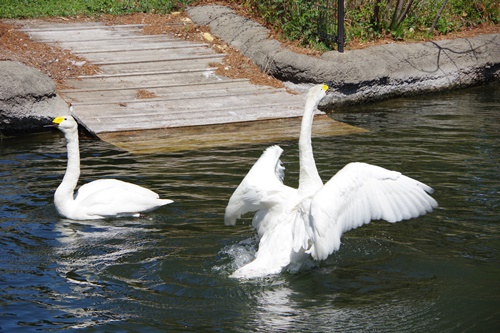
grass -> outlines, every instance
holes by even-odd
[[[167,14],[173,11],[182,9],[187,4],[191,2],[190,0],[145,0],[141,1],[135,0],[2,0],[0,3],[0,18],[14,19],[25,18],[57,17],[86,16],[95,17],[103,14],[120,15],[129,14],[138,12],[145,13]]]

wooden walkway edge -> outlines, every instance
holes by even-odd
[[[63,48],[101,67],[102,73],[66,81],[65,85],[73,88],[60,91],[61,96],[72,104],[75,117],[92,133],[104,140],[131,151],[156,151],[163,145],[183,149],[196,149],[195,145],[172,141],[172,136],[163,132],[174,130],[180,138],[185,133],[208,132],[186,130],[198,126],[221,126],[221,133],[227,132],[227,124],[239,124],[264,120],[294,118],[302,116],[305,96],[291,94],[282,89],[254,85],[244,79],[231,79],[217,75],[211,63],[220,62],[225,55],[217,53],[207,45],[181,40],[165,35],[143,35],[142,30],[143,25],[123,25],[107,26],[99,22],[75,23],[60,23],[41,21],[31,21],[22,30],[35,41],[47,43]],[[152,137],[168,139],[168,144],[157,139],[148,141],[152,136],[151,130],[161,131]],[[226,137],[226,144],[231,141],[235,142],[234,133]],[[342,124],[325,119],[338,129]],[[199,140],[188,139],[189,142],[198,141],[208,142],[211,135],[205,139]],[[238,125],[238,133],[242,133],[246,127]],[[139,92],[147,94],[153,98],[142,98]],[[132,149],[141,142],[144,149]],[[251,125],[252,134],[259,128]],[[216,144],[220,144],[220,134],[218,138]],[[141,137],[141,131],[148,131]],[[133,141],[125,138],[134,137]]]

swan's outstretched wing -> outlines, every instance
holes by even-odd
[[[314,259],[322,260],[340,247],[340,238],[343,232],[356,228],[373,220],[381,219],[390,222],[394,222],[417,217],[431,211],[437,206],[437,202],[428,194],[433,192],[432,188],[400,173],[364,163],[350,163],[337,173],[313,198],[310,209],[310,217],[313,243],[310,252]]]
[[[224,220],[226,225],[234,225],[240,216],[248,212],[254,212],[262,209],[269,208],[285,199],[285,192],[294,190],[283,184],[284,174],[284,169],[279,158],[283,150],[278,146],[271,146],[265,150],[261,156],[253,166],[232,195],[226,208]]]
[[[114,179],[101,179],[86,184],[81,187],[75,195],[75,201],[77,209],[90,216],[116,216],[133,214],[148,211],[163,205],[173,202],[172,200],[164,199],[160,199],[158,194],[141,186],[126,182]]]

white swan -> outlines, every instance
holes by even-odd
[[[54,196],[55,207],[60,215],[69,219],[80,220],[100,219],[109,217],[138,216],[142,212],[150,211],[159,207],[174,202],[167,199],[160,199],[157,193],[137,185],[114,179],[102,179],[90,182],[80,187],[78,191],[74,193],[80,174],[80,162],[78,128],[77,122],[70,116],[64,116],[53,119],[55,126],[64,133],[67,144],[67,155],[68,159],[67,168],[63,180],[56,190]]]
[[[314,113],[320,101],[329,89],[328,85],[316,85],[308,91],[299,139],[299,155],[300,169],[298,190],[283,184],[284,170],[279,159],[283,150],[277,146],[268,147],[242,181],[229,200],[225,213],[225,225],[233,225],[242,214],[249,212],[255,212],[252,223],[260,238],[258,250],[253,261],[235,271],[231,277],[248,279],[279,273],[286,269],[291,270],[298,269],[308,254],[315,260],[323,260],[340,247],[341,235],[345,232],[378,219],[394,222],[417,217],[431,211],[438,204],[428,193],[434,192],[429,186],[394,171],[363,163],[349,163],[324,185],[318,173],[313,155],[311,140],[311,132]]]

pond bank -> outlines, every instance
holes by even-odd
[[[500,82],[500,34],[479,35],[475,37],[423,43],[401,44],[389,44],[341,53],[334,51],[324,53],[320,58],[295,53],[285,48],[276,40],[268,39],[269,33],[267,29],[251,20],[237,15],[233,10],[223,6],[209,5],[198,7],[188,8],[187,13],[196,24],[210,27],[213,34],[240,51],[266,72],[284,81],[288,88],[302,92],[315,83],[332,81],[337,92],[326,97],[320,106],[323,111],[340,110],[348,105],[363,104],[395,97],[463,88],[494,82]],[[67,107],[63,100],[58,96],[51,78],[44,74],[26,68],[1,71],[6,79],[1,83],[0,110],[0,135],[21,135],[42,130],[42,124],[49,122],[55,114],[67,113]],[[290,99],[280,98],[280,102],[287,106],[280,108],[289,117],[301,115],[302,103],[292,103],[293,95]],[[237,98],[238,102],[253,110],[261,110],[252,102]],[[22,66],[18,62],[1,61],[0,67],[10,68]],[[118,101],[121,115],[125,104],[122,95]],[[291,105],[296,105],[297,115],[290,113]],[[138,103],[131,94],[130,102]],[[159,73],[157,66],[151,73]],[[185,72],[181,79],[186,83]],[[262,100],[262,104],[269,105],[268,101]],[[203,113],[208,109],[203,104]],[[249,88],[243,88],[243,92],[248,92]],[[175,108],[182,109],[177,102]],[[157,91],[156,97],[161,97]]]
[[[268,38],[269,30],[256,22],[238,15],[230,8],[218,5],[190,7],[187,11],[188,15],[196,24],[208,26],[212,33],[241,52],[269,74],[287,82],[288,86],[293,87],[330,81],[334,83],[337,93],[329,96],[322,101],[321,106],[323,110],[341,109],[346,106],[371,102],[401,96],[434,92],[470,87],[500,81],[500,34],[479,35],[475,37],[422,43],[400,44],[389,44],[341,53],[335,51],[327,52],[318,58],[292,52],[284,47],[277,41]]]

